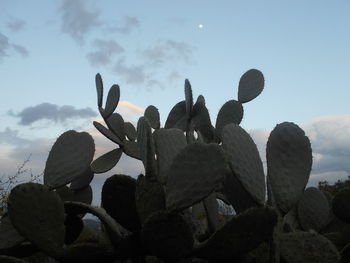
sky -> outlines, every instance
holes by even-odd
[[[350,111],[348,101],[350,97],[350,29],[349,1],[343,0],[332,1],[314,0],[217,1],[111,0],[35,0],[31,1],[9,0],[0,0],[0,89],[2,98],[0,106],[0,176],[7,176],[15,173],[18,166],[30,155],[27,167],[34,173],[42,172],[51,146],[60,134],[70,129],[89,132],[94,138],[96,146],[96,157],[114,148],[114,144],[103,137],[93,127],[92,122],[99,119],[96,96],[95,75],[100,72],[104,81],[105,95],[113,84],[118,84],[122,92],[117,110],[126,121],[136,122],[148,105],[154,105],[159,109],[163,126],[170,110],[178,102],[184,99],[184,80],[188,78],[192,86],[194,96],[203,95],[210,113],[213,125],[221,107],[226,101],[237,98],[239,78],[249,69],[259,69],[265,76],[265,87],[262,93],[252,101],[244,104],[244,116],[241,126],[249,132],[257,144],[261,157],[265,162],[265,146],[269,133],[279,122],[290,121],[302,127],[310,139],[313,151],[313,166],[309,184],[316,185],[319,180],[335,181],[346,178],[350,171]],[[103,181],[113,173],[123,173],[135,177],[144,170],[141,163],[123,155],[116,168],[105,174],[95,176],[93,183],[95,196],[99,195]]]

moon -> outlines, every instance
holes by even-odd
[[[201,29],[205,26],[202,24],[198,24],[198,28]]]

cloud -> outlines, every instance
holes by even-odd
[[[7,36],[6,36],[1,33],[0,34],[0,59],[4,58],[4,57],[8,56],[7,52],[10,47],[10,44],[8,39]]]
[[[128,84],[141,84],[145,83],[146,79],[149,78],[145,71],[145,66],[143,65],[127,65],[126,62],[125,57],[121,57],[123,58],[118,59],[112,70],[120,76],[123,77]]]
[[[8,37],[0,32],[0,61],[4,58],[9,56],[9,52],[12,50],[19,54],[23,57],[27,57],[29,54],[28,50],[24,47],[20,45],[13,43],[10,42]]]
[[[97,113],[90,108],[76,109],[75,107],[68,105],[59,106],[54,104],[48,103],[42,103],[35,106],[31,106],[24,109],[20,113],[15,113],[12,111],[8,112],[10,116],[16,117],[20,118],[19,125],[30,125],[35,122],[46,119],[46,120],[50,120],[56,123],[64,123],[66,120],[74,118],[88,118],[97,116]]]
[[[133,30],[140,27],[140,23],[137,17],[125,16],[123,19],[123,21],[120,26],[113,26],[108,29],[112,32],[116,32],[126,35],[128,34]]]
[[[28,140],[21,138],[18,134],[18,130],[14,130],[8,127],[6,127],[4,131],[0,132],[0,144],[6,144],[15,145],[19,145],[28,143]]]
[[[313,163],[314,161],[313,170],[314,173],[320,173],[338,171],[344,171],[350,175],[350,115],[339,115],[337,116],[329,116],[312,119],[304,124],[303,127],[310,139],[314,155]]]
[[[184,42],[180,42],[172,40],[168,40],[166,41],[162,41],[158,43],[143,50],[142,54],[146,61],[156,67],[158,67],[169,61],[176,61],[189,62],[191,58],[193,51],[194,51],[194,47]]]
[[[91,52],[87,54],[87,57],[89,61],[92,66],[97,66],[106,65],[111,63],[111,59],[117,54],[121,54],[125,51],[123,47],[113,40],[106,41],[104,40],[96,39],[93,44],[97,49],[96,51]]]
[[[20,45],[14,44],[12,44],[12,48],[23,57],[28,57],[29,55],[29,51],[24,47]]]
[[[62,32],[66,33],[72,37],[76,42],[80,44],[84,44],[85,39],[86,35],[92,31],[95,28],[100,27],[101,23],[99,19],[100,12],[95,10],[96,11],[90,11],[86,6],[86,1],[78,0],[63,0],[61,5],[60,10],[62,17]]]
[[[12,18],[7,24],[7,26],[12,32],[16,32],[20,31],[25,27],[26,23],[24,20],[16,18]]]

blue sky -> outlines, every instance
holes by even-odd
[[[65,130],[72,129],[88,131],[95,136],[98,156],[115,145],[97,135],[91,122],[98,118],[96,104],[94,77],[97,72],[101,73],[106,89],[115,83],[120,85],[122,103],[118,109],[128,121],[136,121],[146,107],[151,104],[159,109],[163,125],[172,106],[184,98],[183,87],[185,78],[189,78],[195,96],[204,95],[213,123],[220,108],[227,100],[236,99],[239,79],[244,72],[252,68],[260,69],[265,77],[265,88],[261,95],[251,102],[244,104],[245,113],[242,125],[251,133],[264,157],[264,146],[269,133],[276,124],[285,121],[293,121],[303,128],[309,136],[314,150],[313,182],[325,178],[333,181],[350,174],[350,118],[348,102],[350,95],[350,18],[348,14],[350,3],[346,1],[166,1],[59,0],[51,1],[38,0],[32,1],[0,0],[0,76],[1,82],[0,125],[0,166],[3,174],[11,174],[27,155],[32,153],[30,167],[36,172],[43,170],[47,154],[54,140]],[[143,169],[141,165],[123,157],[121,164],[113,171],[129,173],[134,176]]]

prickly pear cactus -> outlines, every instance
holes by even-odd
[[[277,125],[270,134],[267,144],[267,176],[264,171],[256,145],[248,133],[240,125],[246,103],[256,98],[264,89],[264,76],[259,70],[251,69],[244,73],[239,82],[237,100],[230,98],[219,110],[214,128],[203,96],[199,95],[194,103],[194,92],[188,79],[184,84],[184,100],[174,105],[161,128],[160,114],[156,106],[150,105],[136,124],[127,121],[115,111],[120,99],[119,85],[111,85],[103,107],[104,90],[101,74],[96,75],[97,106],[105,124],[92,122],[96,129],[117,146],[94,160],[95,145],[91,136],[84,132],[68,131],[59,136],[49,154],[44,171],[44,185],[31,183],[17,185],[11,192],[8,204],[8,214],[2,217],[0,223],[0,262],[48,262],[52,263],[95,262],[218,262],[262,263],[331,262],[349,262],[350,241],[349,188],[332,198],[313,188],[305,189],[309,178],[312,161],[311,145],[303,130],[294,123],[286,122]],[[101,207],[91,205],[93,196],[91,184],[95,176],[109,171],[117,165],[123,154],[142,161],[145,170],[133,175],[116,174],[108,176],[103,185],[101,193]],[[219,199],[234,208],[235,214],[223,215],[219,213]],[[88,227],[83,216],[89,213],[98,218],[98,228]]]

